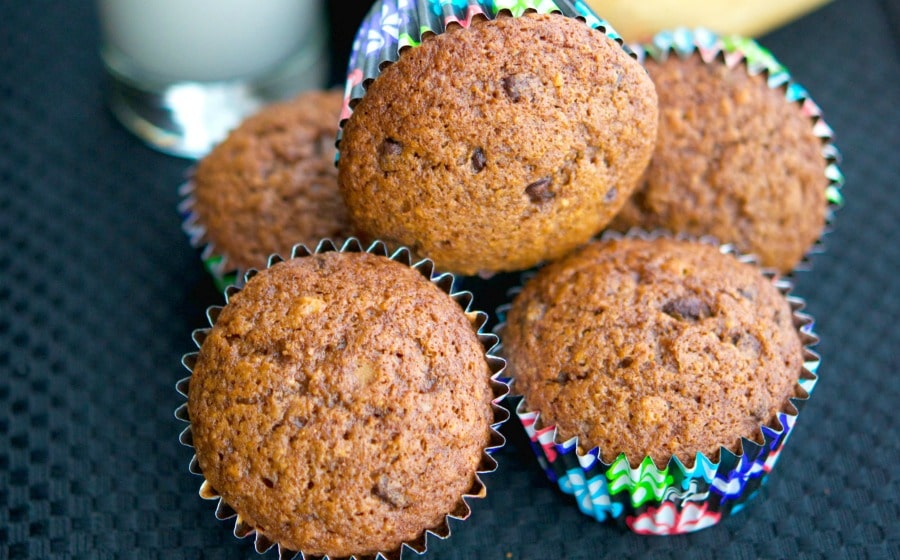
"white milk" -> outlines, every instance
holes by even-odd
[[[320,2],[312,0],[97,0],[107,48],[116,51],[128,64],[127,74],[136,73],[164,82],[189,81],[220,81],[254,77],[272,69],[295,53],[310,33],[321,33]]]

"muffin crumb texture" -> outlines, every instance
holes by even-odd
[[[528,14],[519,18],[500,17],[426,38],[420,46],[406,50],[374,80],[344,126],[338,178],[353,223],[363,235],[403,244],[434,260],[439,267],[465,274],[487,271],[518,270],[561,256],[585,242],[609,222],[635,187],[652,153],[657,127],[657,96],[647,73],[615,41],[575,19],[558,15]]]
[[[246,120],[198,164],[194,177],[195,212],[216,252],[225,256],[234,268],[263,268],[272,253],[288,254],[294,245],[301,242],[313,247],[324,237],[339,241],[351,236],[351,227],[337,184],[337,172],[334,165],[335,141],[342,98],[340,90],[305,92],[291,100],[268,106]]]
[[[257,274],[225,307],[202,345],[190,382],[188,406],[197,457],[206,479],[249,524],[287,550],[335,557],[391,551],[441,523],[473,485],[483,451],[489,440],[492,417],[490,371],[475,330],[459,305],[417,271],[381,256],[333,252],[285,261]]]
[[[801,344],[787,299],[754,267],[703,243],[662,239],[653,240],[627,239],[593,243],[541,271],[515,299],[503,334],[505,351],[516,392],[524,395],[529,409],[540,412],[543,425],[557,425],[561,442],[577,435],[583,452],[598,446],[607,464],[624,452],[634,467],[648,455],[662,468],[674,454],[690,468],[698,452],[718,461],[720,445],[739,454],[741,436],[761,443],[761,425],[774,426],[777,411],[789,410],[789,398],[796,395],[803,365]]]
[[[812,120],[802,112],[799,104],[788,101],[783,88],[769,88],[765,74],[750,76],[742,64],[731,69],[718,60],[707,65],[696,53],[684,59],[672,54],[662,63],[650,58],[644,63],[658,90],[660,111],[658,141],[643,182],[612,223],[612,228],[624,231],[634,226],[647,230],[662,228],[695,236],[712,235],[724,243],[734,243],[741,252],[757,254],[763,265],[790,273],[822,234],[827,208],[826,191],[828,183],[822,140],[814,134]]]

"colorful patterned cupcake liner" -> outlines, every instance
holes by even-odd
[[[451,26],[467,28],[477,19],[492,20],[502,14],[519,17],[528,12],[545,13],[557,13],[580,20],[590,27],[599,30],[620,44],[626,51],[633,55],[621,38],[609,24],[597,16],[583,0],[376,0],[359,28],[353,43],[348,68],[344,101],[340,119],[341,127],[351,115],[356,104],[364,95],[369,85],[390,64],[397,61],[404,49],[417,47],[430,35],[441,34]],[[339,143],[343,134],[340,130],[337,139]]]
[[[490,441],[483,451],[473,485],[438,525],[427,529],[416,539],[402,544],[398,549],[358,557],[388,560],[400,560],[403,550],[408,548],[420,555],[427,550],[429,535],[444,540],[451,534],[449,519],[464,520],[470,516],[471,510],[468,502],[473,499],[484,498],[487,492],[481,476],[495,471],[498,465],[492,455],[506,444],[498,428],[509,419],[509,412],[500,404],[510,391],[504,375],[506,361],[497,355],[499,340],[495,334],[483,331],[489,314],[472,309],[473,296],[471,292],[453,290],[453,274],[435,272],[433,261],[425,259],[413,263],[410,250],[404,247],[391,252],[383,242],[377,241],[365,248],[357,238],[350,238],[338,247],[329,239],[322,240],[313,251],[302,244],[294,245],[290,255],[291,259],[329,252],[356,253],[364,252],[385,257],[413,268],[458,303],[476,329],[478,340],[482,344],[491,373],[490,383],[493,394],[492,409],[494,417],[490,429]],[[218,500],[215,516],[220,520],[234,519],[234,536],[240,539],[253,536],[256,551],[261,554],[276,546],[280,560],[295,559],[320,559],[329,557],[289,550],[272,541],[250,524],[224,501],[221,495],[204,478],[198,494],[205,500]],[[223,306],[211,306],[206,310],[210,327],[195,330],[192,335],[193,340],[199,350],[222,310]],[[193,438],[186,401],[175,410],[175,417],[189,424],[179,435],[180,443],[193,449]],[[184,355],[181,362],[191,374],[200,353],[195,351]],[[179,381],[175,387],[183,397],[188,398],[190,376]],[[202,477],[203,473],[195,453],[188,468],[191,473]],[[242,289],[233,283],[225,291],[226,302]],[[241,286],[257,274],[257,270],[251,269],[244,274]],[[269,258],[267,268],[285,260],[277,254]],[[333,556],[330,560],[342,560]]]
[[[241,271],[230,263],[227,256],[219,252],[216,246],[207,236],[206,228],[201,222],[194,209],[196,199],[194,195],[195,185],[190,177],[179,187],[178,192],[180,199],[178,206],[178,212],[182,219],[182,229],[188,237],[192,247],[201,251],[201,260],[204,267],[212,277],[217,289],[223,292],[228,286],[237,284],[242,279]],[[189,169],[187,175],[192,176],[193,169]]]
[[[787,101],[798,105],[803,115],[810,119],[814,135],[822,140],[821,154],[826,162],[825,176],[828,183],[825,189],[827,205],[823,236],[833,228],[835,211],[843,205],[842,189],[845,180],[840,168],[841,156],[833,141],[834,132],[824,121],[821,110],[811,98],[805,88],[793,80],[788,70],[766,49],[752,39],[738,36],[720,36],[707,29],[678,28],[657,33],[650,43],[629,45],[642,65],[648,57],[658,62],[664,62],[672,52],[683,59],[697,53],[705,64],[722,63],[731,69],[743,64],[750,76],[765,74],[768,87],[772,89],[782,89]],[[821,236],[794,269],[808,271],[811,267],[810,256],[825,252]]]
[[[778,412],[776,426],[761,426],[762,444],[742,437],[739,454],[720,446],[719,459],[716,463],[701,453],[697,454],[691,468],[686,467],[683,461],[673,456],[663,468],[658,468],[648,455],[634,469],[625,454],[620,454],[609,464],[602,461],[600,448],[595,447],[586,453],[578,447],[578,437],[560,442],[556,427],[541,425],[540,411],[530,409],[524,398],[517,405],[515,415],[523,426],[540,465],[550,480],[556,483],[562,492],[574,496],[580,511],[598,521],[617,521],[638,534],[672,535],[696,531],[716,524],[726,515],[739,512],[756,495],[777,461],[801,411],[815,387],[821,357],[809,348],[819,341],[813,330],[813,318],[802,312],[804,300],[788,295],[793,286],[790,282],[778,277],[774,271],[763,269],[765,275],[789,302],[803,348],[804,365],[798,383],[802,396],[789,399],[792,409]],[[632,230],[625,234],[605,232],[600,239],[672,237],[667,233]],[[705,237],[696,240],[720,247],[722,253],[734,255],[741,262],[756,264],[755,257],[738,254],[733,245],[719,245],[713,238]],[[509,303],[497,310],[501,321],[496,330],[501,336]],[[696,239],[684,235],[676,235],[676,239]]]

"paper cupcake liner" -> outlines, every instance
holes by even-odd
[[[827,203],[824,232],[794,268],[795,272],[811,268],[810,256],[824,252],[823,238],[833,227],[835,211],[843,205],[842,187],[845,181],[839,166],[842,157],[833,142],[834,133],[823,118],[822,111],[809,95],[806,89],[794,80],[787,69],[766,49],[752,39],[738,36],[720,36],[710,30],[702,28],[679,28],[660,32],[655,35],[650,43],[629,45],[642,65],[648,57],[658,62],[664,62],[671,53],[686,59],[696,52],[706,64],[723,63],[730,69],[742,64],[751,76],[764,74],[769,88],[782,90],[787,101],[798,105],[803,115],[810,119],[813,133],[822,141],[821,155],[826,161],[825,177],[828,182],[825,193]]]
[[[238,284],[242,279],[242,274],[238,267],[231,264],[227,256],[218,250],[214,243],[207,236],[206,228],[201,222],[194,209],[196,199],[194,195],[195,185],[192,178],[188,178],[178,189],[178,193],[181,200],[178,205],[178,211],[182,219],[182,229],[188,237],[192,247],[201,251],[201,260],[204,267],[212,277],[216,287],[220,291],[224,291],[228,286]],[[188,170],[188,176],[192,175],[193,170]]]
[[[438,525],[427,529],[414,540],[402,543],[397,549],[373,554],[344,557],[329,557],[333,560],[348,558],[371,558],[389,560],[399,560],[405,547],[421,555],[427,550],[429,535],[444,540],[451,535],[450,520],[465,520],[472,513],[468,501],[486,497],[486,488],[481,477],[496,470],[498,465],[492,454],[505,445],[505,439],[498,430],[500,426],[509,419],[509,412],[499,404],[508,395],[509,387],[503,375],[506,364],[505,360],[497,355],[500,340],[495,334],[483,331],[489,314],[472,309],[473,296],[471,292],[453,290],[453,274],[435,272],[433,261],[425,259],[413,263],[409,249],[404,247],[391,252],[383,242],[377,241],[366,248],[355,238],[350,238],[338,247],[329,239],[322,240],[312,251],[303,244],[294,245],[290,255],[290,259],[331,252],[354,253],[364,252],[389,258],[415,269],[454,300],[463,310],[476,330],[478,339],[484,348],[486,360],[492,373],[490,383],[493,394],[492,405],[493,421],[490,427],[490,441],[483,451],[473,485]],[[204,478],[198,494],[205,500],[218,500],[215,515],[218,520],[234,519],[234,536],[241,539],[253,536],[256,551],[261,554],[276,546],[280,560],[330,558],[286,549],[252,526],[227,504],[219,493]],[[224,306],[211,306],[206,310],[210,327],[195,330],[192,335],[193,340],[199,350]],[[175,417],[189,424],[179,435],[180,443],[193,449],[193,438],[186,401],[175,410]],[[195,351],[184,355],[181,362],[191,374],[200,353]],[[176,383],[176,390],[184,397],[188,397],[190,380],[189,376]],[[190,462],[189,470],[192,474],[203,476],[195,453]],[[226,302],[242,289],[233,283],[225,290]],[[257,274],[257,269],[250,269],[244,275],[241,286]],[[285,260],[277,254],[269,258],[267,268]]]
[[[590,27],[601,31],[621,45],[626,51],[630,51],[621,38],[610,25],[595,14],[583,0],[376,0],[361,25],[354,40],[349,61],[344,101],[340,119],[342,127],[351,114],[357,102],[363,97],[368,86],[390,64],[397,61],[404,49],[418,47],[427,36],[444,33],[450,26],[469,27],[475,19],[493,20],[502,14],[518,17],[530,12],[543,13],[557,13],[580,20]],[[342,129],[337,136],[338,144],[342,136]]]
[[[789,398],[794,410],[783,410],[777,414],[777,427],[761,426],[762,444],[742,437],[739,454],[720,446],[718,462],[698,452],[691,469],[675,456],[660,470],[648,455],[633,469],[625,454],[620,454],[609,464],[602,461],[600,448],[594,447],[586,453],[578,449],[578,436],[561,442],[555,426],[541,424],[540,411],[530,409],[524,397],[517,405],[515,415],[523,427],[540,465],[550,480],[556,483],[563,493],[574,496],[580,511],[600,522],[616,520],[637,534],[671,535],[693,532],[716,524],[726,515],[739,512],[757,493],[774,467],[803,407],[815,387],[821,357],[809,348],[819,341],[813,332],[814,318],[801,312],[805,304],[802,299],[788,295],[794,285],[780,277],[772,270],[762,269],[763,273],[787,299],[801,340],[804,366],[797,384],[806,396]],[[678,234],[675,239],[691,239],[718,246],[721,252],[734,255],[741,262],[756,264],[756,257],[738,254],[733,245],[720,245],[710,237],[696,238]],[[672,236],[667,233],[632,230],[627,233],[605,232],[600,240],[627,238],[651,239]],[[506,304],[498,310],[501,322],[495,330],[500,334],[505,326],[506,313],[512,304]]]

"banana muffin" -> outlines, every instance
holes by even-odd
[[[561,441],[578,435],[581,450],[599,447],[603,461],[610,463],[623,452],[634,468],[648,455],[662,469],[673,455],[691,467],[698,452],[717,462],[720,446],[739,453],[741,437],[762,443],[761,427],[776,422],[776,414],[790,406],[788,399],[795,396],[803,365],[801,344],[789,303],[757,267],[744,263],[706,243],[661,238],[653,240],[629,239],[595,242],[542,270],[514,300],[504,333],[504,346],[517,393],[524,395],[528,408],[540,413],[544,426],[557,425]]]
[[[363,253],[332,252],[284,261],[256,274],[228,303],[203,342],[189,383],[188,408],[197,460],[209,484],[253,528],[285,549],[335,557],[393,551],[443,522],[447,515],[459,510],[462,495],[472,489],[484,449],[488,445],[493,414],[489,366],[473,325],[460,305],[414,269],[384,257]]]
[[[523,269],[560,256],[586,241],[610,221],[633,190],[650,157],[656,136],[658,103],[653,84],[639,64],[613,39],[579,20],[559,14],[528,14],[518,17],[501,16],[492,20],[475,19],[469,27],[450,26],[444,33],[426,36],[421,45],[407,49],[371,83],[344,125],[340,147],[339,182],[352,222],[361,234],[401,243],[432,259],[442,268],[465,274]]]
[[[216,253],[225,257],[232,269],[262,268],[271,253],[288,253],[296,243],[314,244],[324,237],[342,241],[351,234],[346,211],[337,186],[337,173],[334,165],[335,141],[342,98],[340,90],[305,92],[291,100],[268,106],[246,120],[197,165],[193,178],[193,211],[197,221],[205,230],[205,242],[212,245]]]
[[[684,58],[671,53],[663,63],[649,56],[644,63],[658,90],[660,110],[658,141],[643,182],[611,225],[621,231],[634,227],[650,230],[660,228],[696,236],[712,235],[724,243],[734,243],[741,252],[756,254],[763,265],[788,273],[797,265],[824,231],[827,208],[826,191],[829,184],[822,140],[814,134],[813,120],[802,112],[800,104],[787,100],[783,87],[771,88],[764,73],[751,76],[743,63],[730,67],[718,58],[707,64],[697,52]]]

